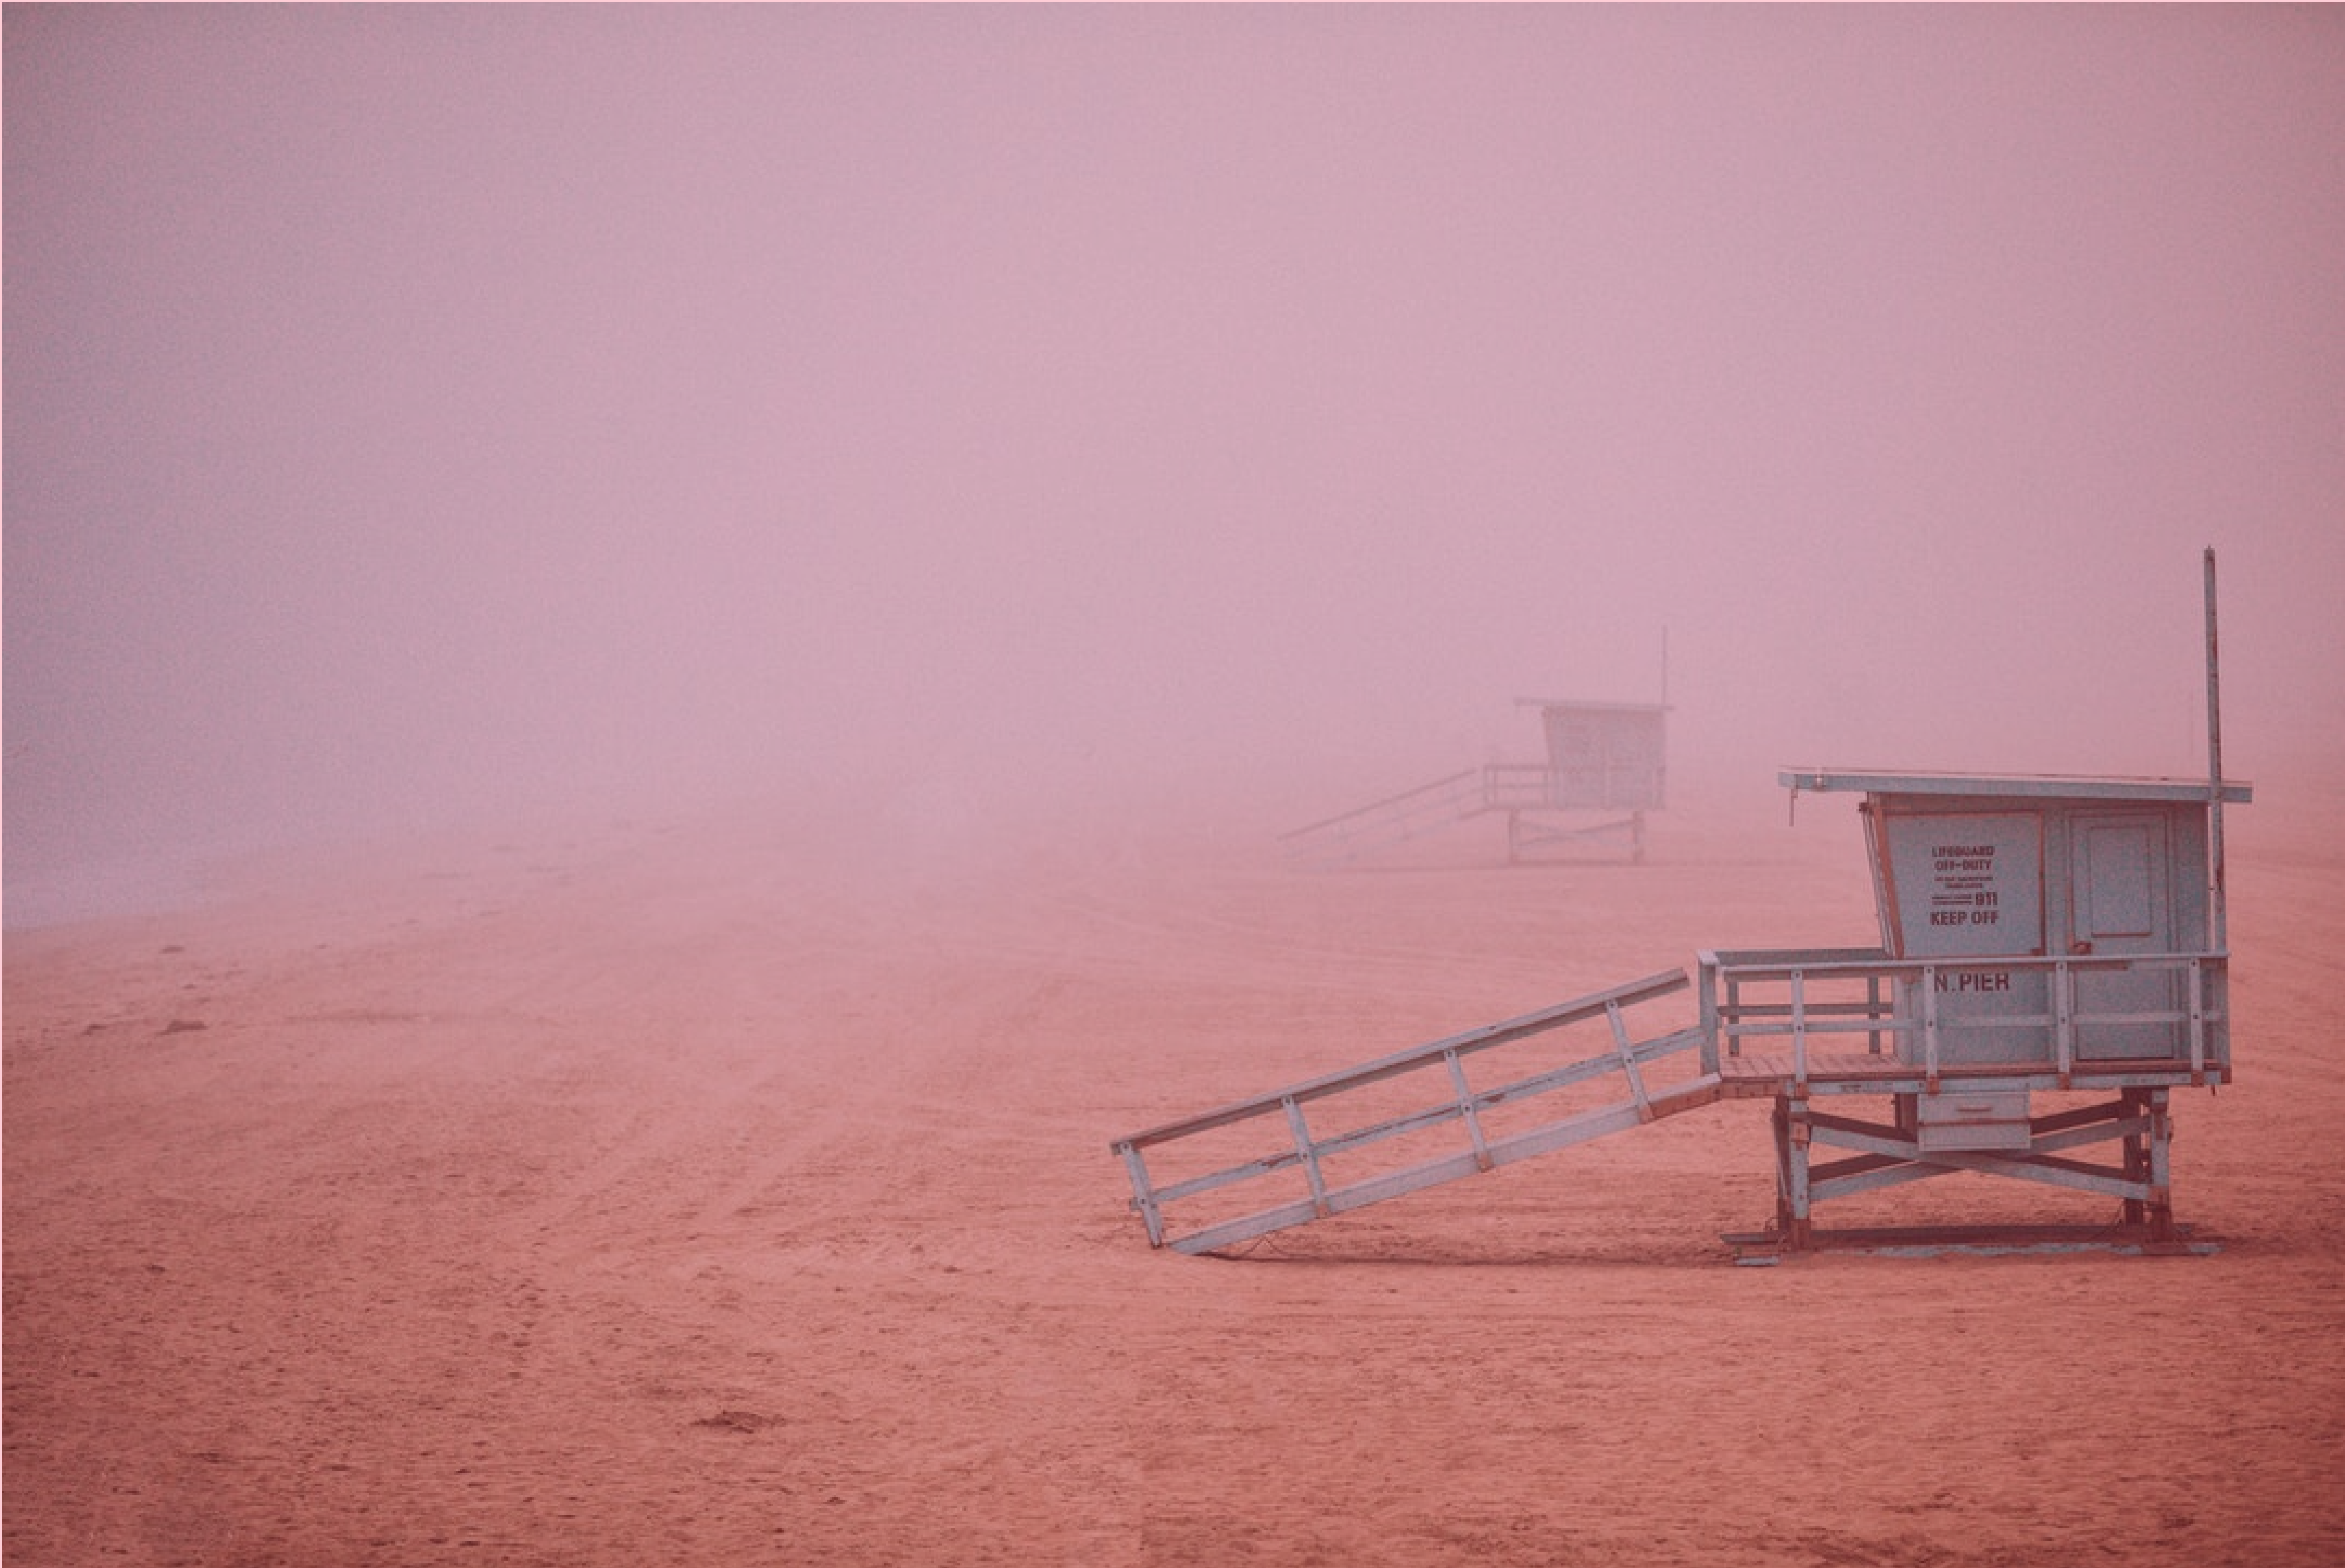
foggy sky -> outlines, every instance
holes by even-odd
[[[232,840],[797,788],[951,804],[976,820],[1006,801],[1190,790],[1308,817],[1538,743],[1518,697],[1653,700],[1667,635],[1673,761],[1771,791],[1778,763],[2188,773],[2204,765],[2198,550],[2218,549],[2231,770],[2345,747],[2345,13],[2330,7],[8,7],[5,14],[5,823],[8,877]]]

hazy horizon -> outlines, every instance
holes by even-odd
[[[1538,755],[1523,697],[1656,700],[1666,636],[1672,770],[1768,793],[1782,763],[2136,774],[2204,769],[2200,548],[2218,552],[2228,770],[2345,761],[2345,14],[2328,7],[31,6],[5,10],[5,839],[7,884],[165,865],[201,850],[754,797],[850,799],[971,825],[1056,802],[1227,800],[1301,820],[1486,759]]]

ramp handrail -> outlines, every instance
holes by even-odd
[[[1279,840],[1298,848],[1328,837],[1348,841],[1353,837],[1407,827],[1428,819],[1441,825],[1501,808],[1535,809],[1551,802],[1554,775],[1546,765],[1496,763],[1462,770],[1280,834]]]
[[[1479,769],[1466,769],[1279,834],[1280,840],[1291,842],[1320,835],[1335,829],[1374,819],[1408,816],[1421,809],[1450,805],[1460,798],[1467,786],[1477,783]]]
[[[1630,1039],[1623,1010],[1688,988],[1688,976],[1677,969],[1311,1079],[1115,1139],[1109,1147],[1124,1164],[1152,1247],[1167,1245],[1164,1205],[1234,1183],[1302,1167],[1310,1196],[1205,1227],[1170,1242],[1178,1251],[1202,1251],[1509,1163],[1714,1098],[1716,1078],[1651,1094],[1640,1064],[1705,1043],[1699,1027],[1681,1028],[1642,1042]],[[1599,1016],[1609,1023],[1611,1051],[1477,1093],[1468,1086],[1461,1062],[1466,1055]],[[1146,1166],[1145,1149],[1267,1115],[1284,1117],[1293,1147],[1158,1187]],[[1313,1134],[1304,1107],[1371,1084],[1436,1065],[1446,1068],[1452,1097],[1422,1109],[1331,1135]],[[1323,1162],[1327,1156],[1450,1122],[1464,1122],[1471,1149],[1343,1186],[1330,1186]],[[1487,1136],[1480,1114],[1487,1109],[1616,1071],[1625,1074],[1631,1093],[1628,1100],[1500,1137]]]

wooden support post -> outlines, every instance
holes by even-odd
[[[2066,959],[2056,962],[2052,982],[2052,998],[2055,1014],[2056,1063],[2059,1086],[2064,1090],[2071,1085],[2075,1055],[2075,989],[2073,970]]]
[[[2177,1238],[2172,1210],[2170,1186],[2170,1152],[2171,1123],[2168,1106],[2169,1091],[2162,1085],[2147,1090],[2150,1123],[2147,1137],[2148,1190],[2147,1220],[2151,1242],[2170,1243]]]
[[[2145,1132],[2128,1131],[2122,1137],[2122,1167],[2127,1181],[2147,1185],[2148,1181],[2148,1163]],[[2123,1222],[2129,1226],[2140,1226],[2146,1222],[2146,1203],[2142,1198],[2127,1197],[2122,1202],[2121,1216]],[[2144,1092],[2138,1089],[2126,1089],[2122,1096],[2127,1120],[2143,1113],[2146,1102]]]
[[[1795,968],[1790,974],[1791,1020],[1790,1023],[1793,1065],[1793,1094],[1804,1097],[1808,1084],[1808,1064],[1804,991],[1804,972]]]
[[[1780,1095],[1774,1098],[1771,1117],[1771,1129],[1774,1146],[1775,1161],[1776,1209],[1773,1228],[1779,1237],[1788,1237],[1791,1228],[1789,1129],[1786,1101]]]
[[[1936,1093],[1939,1085],[1939,1033],[1936,994],[1936,965],[1924,964],[1922,970],[1924,1060],[1925,1086],[1930,1093]]]
[[[1715,1075],[1720,1070],[1721,1044],[1721,1021],[1718,991],[1719,982],[1717,960],[1705,952],[1699,961],[1698,989],[1698,1017],[1700,1038],[1700,1057],[1702,1073]]]
[[[1134,1204],[1143,1218],[1150,1247],[1161,1247],[1163,1243],[1163,1221],[1146,1168],[1143,1156],[1133,1144],[1126,1142],[1116,1145],[1125,1166],[1134,1194]]]
[[[1809,1153],[1811,1135],[1806,1099],[1782,1095],[1776,1097],[1774,1116],[1778,1159],[1778,1231],[1788,1248],[1803,1251],[1811,1243],[1812,1203],[1810,1186]]]
[[[2202,961],[2194,957],[2188,962],[2187,979],[2188,989],[2188,1002],[2189,1054],[2191,1067],[2191,1082],[2194,1086],[2203,1086],[2206,1082],[2207,1048],[2205,974]]]
[[[1619,1004],[1616,1001],[1606,1003],[1606,1012],[1613,1037],[1616,1052],[1629,1086],[1639,1121],[1648,1122],[1654,1118],[1650,1097],[1635,1056],[1633,1044],[1624,1022]]]
[[[1304,1168],[1311,1196],[1314,1213],[1318,1217],[1326,1217],[1330,1215],[1324,1176],[1300,1105],[1293,1095],[1286,1095],[1282,1102],[1299,1157]]]
[[[1485,1133],[1479,1119],[1477,1107],[1458,1053],[1453,1049],[1444,1053],[1451,1084],[1461,1116],[1467,1126],[1478,1168],[1486,1172],[1493,1168],[1493,1161]]]

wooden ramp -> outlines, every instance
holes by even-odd
[[[1489,1170],[1711,1103],[1721,1095],[1719,1075],[1659,1065],[1703,1044],[1704,1031],[1693,1022],[1637,1037],[1629,1015],[1690,989],[1683,971],[1670,971],[1116,1139],[1110,1146],[1124,1164],[1151,1244],[1199,1254]],[[1231,1199],[1261,1206],[1230,1215]]]

